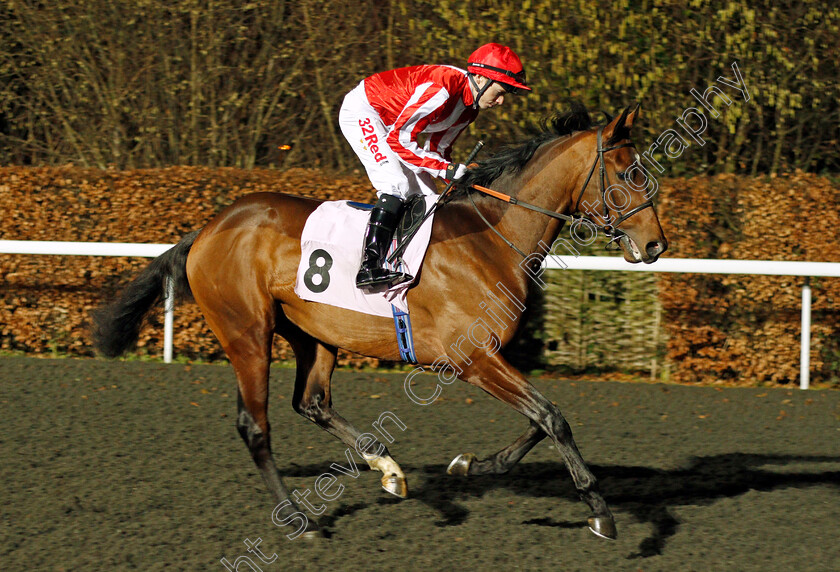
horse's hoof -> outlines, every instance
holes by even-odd
[[[385,491],[398,497],[404,499],[408,497],[408,491],[406,478],[395,475],[387,475],[382,477],[381,481],[382,487]]]
[[[300,535],[300,537],[309,542],[324,538],[323,533],[319,530],[311,530],[305,532]]]
[[[468,476],[470,466],[472,462],[476,457],[473,453],[467,453],[466,454],[462,454],[455,458],[449,465],[446,471],[447,475],[463,476]]]
[[[588,520],[589,527],[592,532],[599,537],[611,540],[615,540],[617,537],[617,531],[613,517],[590,517]]]

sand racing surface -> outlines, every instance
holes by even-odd
[[[840,570],[840,392],[534,380],[535,385],[561,408],[617,519],[618,540],[600,540],[585,528],[589,510],[578,498],[554,445],[544,440],[507,475],[470,478],[447,477],[445,467],[458,453],[473,452],[482,458],[511,443],[528,427],[525,419],[483,393],[460,382],[446,387],[434,405],[420,406],[409,400],[403,390],[404,374],[337,372],[333,384],[334,407],[364,432],[387,411],[406,426],[387,425],[396,441],[388,447],[408,477],[409,499],[401,500],[381,490],[379,476],[356,458],[362,473],[355,477],[337,473],[342,493],[327,503],[314,494],[316,479],[335,463],[347,465],[344,445],[291,410],[293,370],[277,368],[272,371],[271,419],[274,456],[290,490],[307,491],[327,537],[316,541],[286,539],[294,528],[272,524],[272,502],[235,428],[236,394],[232,369],[226,366],[0,357],[0,500],[0,568],[4,570],[224,570],[223,558],[241,571],[437,569],[610,570]],[[415,391],[431,393],[434,378],[422,376]]]

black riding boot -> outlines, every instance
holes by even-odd
[[[356,285],[360,288],[386,285],[390,286],[412,280],[413,276],[391,270],[383,267],[387,252],[392,240],[394,232],[399,222],[403,204],[397,196],[382,194],[371,211],[364,240],[363,257],[361,265],[356,277]]]

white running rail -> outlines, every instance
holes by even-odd
[[[546,256],[543,268],[548,269],[631,271],[769,275],[803,276],[801,326],[800,389],[809,388],[809,365],[811,306],[811,292],[808,277],[840,277],[840,263],[779,261],[695,259],[664,258],[651,265],[627,263],[622,257],[561,256]],[[169,244],[62,242],[56,241],[24,241],[0,240],[0,254],[80,255],[91,256],[125,256],[156,257],[175,245]],[[173,298],[172,285],[168,283],[165,304],[164,341],[164,361],[169,364],[172,360],[173,320]]]
[[[809,277],[840,277],[840,263],[784,261],[696,259],[663,258],[652,264],[630,264],[620,257],[576,257],[556,256],[547,256],[543,266],[547,269],[634,271],[697,273],[771,275],[797,276],[804,277],[802,292],[800,361],[800,389],[808,389],[810,365],[811,291],[809,283]]]
[[[156,257],[175,245],[167,244],[127,243],[99,243],[48,241],[28,241],[0,240],[0,254],[70,255],[93,256],[111,256]],[[174,292],[174,286],[167,279],[164,304],[165,309],[164,324],[164,363],[171,363],[173,355]]]

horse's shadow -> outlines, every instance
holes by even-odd
[[[591,465],[593,472],[599,478],[601,491],[615,512],[630,512],[639,522],[649,522],[653,528],[653,534],[641,542],[637,553],[631,554],[631,558],[648,557],[660,554],[669,538],[677,533],[680,522],[670,511],[672,507],[684,505],[710,505],[720,499],[736,497],[754,489],[763,492],[786,488],[802,488],[827,484],[840,489],[840,471],[797,471],[777,472],[761,468],[768,465],[786,465],[792,463],[840,463],[840,457],[733,454],[692,458],[687,467],[671,470],[659,470],[646,467],[607,465]],[[506,475],[459,478],[447,476],[443,465],[428,465],[421,468],[428,476],[421,488],[412,490],[412,497],[421,500],[439,511],[443,517],[437,526],[450,526],[464,523],[470,512],[458,503],[458,499],[482,495],[493,490],[505,489],[521,496],[565,498],[578,501],[578,496],[562,464],[551,462],[523,463]],[[523,521],[523,524],[564,528],[585,527],[586,522],[563,522],[544,517]]]
[[[794,463],[840,463],[840,457],[821,456],[761,455],[733,453],[713,456],[693,458],[686,467],[670,470],[662,470],[645,467],[610,465],[591,465],[593,471],[600,481],[600,487],[607,501],[616,513],[630,513],[640,522],[650,523],[654,532],[640,543],[638,552],[631,554],[630,558],[643,558],[661,554],[668,540],[678,532],[680,521],[670,512],[673,507],[688,505],[708,506],[721,499],[737,497],[751,490],[764,492],[787,488],[804,488],[820,485],[829,485],[840,489],[840,470],[777,472],[763,468],[769,465],[783,466]],[[522,463],[507,474],[463,478],[445,475],[445,465],[403,466],[407,474],[424,472],[422,483],[412,488],[410,497],[429,505],[442,516],[435,524],[440,527],[456,526],[465,523],[471,512],[458,501],[481,496],[501,488],[520,496],[562,498],[577,502],[578,496],[563,465],[558,462]],[[562,528],[577,528],[586,526],[585,520],[577,522],[557,521],[549,517],[527,519],[521,524]],[[363,503],[341,509],[321,522],[329,530],[342,517],[365,509],[367,505]],[[310,473],[310,467],[297,466],[297,473]],[[379,503],[400,501],[385,499]]]

